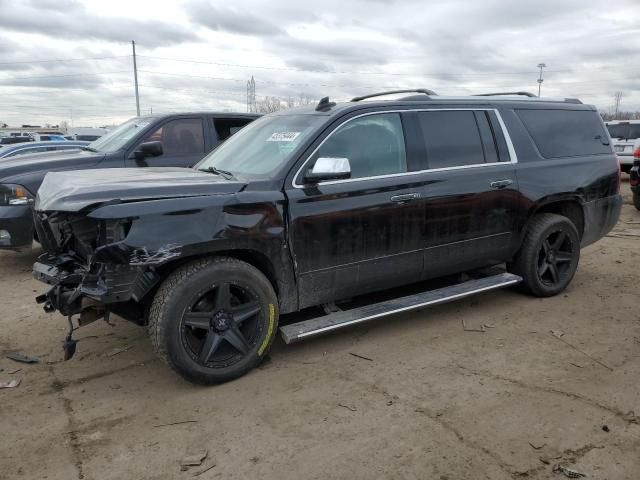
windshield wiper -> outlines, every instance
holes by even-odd
[[[97,152],[99,151],[91,147],[87,146],[82,146],[81,149],[82,150],[93,152]]]
[[[213,167],[209,167],[202,169],[197,169],[200,171],[211,173],[224,176],[228,179],[235,179],[234,175],[231,172],[217,168],[212,166]]]

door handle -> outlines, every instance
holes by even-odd
[[[418,199],[421,197],[421,193],[409,193],[407,194],[401,194],[392,196],[390,199],[393,202],[401,203],[406,202],[413,200]]]
[[[502,180],[500,180],[494,181],[490,183],[490,187],[494,189],[501,189],[506,187],[512,184],[512,180],[506,179]]]

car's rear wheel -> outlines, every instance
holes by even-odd
[[[546,213],[535,216],[528,225],[523,243],[513,262],[508,265],[510,271],[521,276],[523,280],[522,286],[528,292],[536,296],[544,297],[556,295],[564,290],[571,281],[576,271],[580,255],[580,244],[579,235],[575,226],[568,218],[557,214]]]
[[[633,192],[633,203],[636,209],[639,210],[640,210],[640,192]]]
[[[212,257],[197,260],[181,267],[172,273],[162,284],[155,297],[150,311],[149,330],[154,349],[172,368],[189,381],[205,384],[215,384],[235,379],[258,365],[268,351],[276,334],[278,318],[277,299],[272,286],[266,277],[253,266],[235,259],[223,257]]]

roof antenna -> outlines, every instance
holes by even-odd
[[[329,110],[337,104],[334,102],[329,102],[329,97],[327,96],[328,97],[323,97],[319,102],[315,109],[317,111],[319,111],[323,112]]]

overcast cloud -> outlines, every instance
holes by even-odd
[[[530,3],[505,0],[394,1],[334,0],[307,2],[285,0],[224,2],[207,0],[171,2],[116,0],[0,0],[0,121],[11,124],[72,122],[77,126],[119,123],[135,114],[130,40],[136,40],[142,113],[201,109],[245,111],[246,80],[255,76],[257,97],[329,96],[340,101],[369,92],[395,88],[426,87],[443,94],[465,94],[504,90],[526,90],[537,92],[537,63],[546,62],[543,96],[576,97],[610,111],[615,91],[623,92],[622,109],[640,110],[640,4],[638,0],[597,1],[593,0],[539,0]]]

